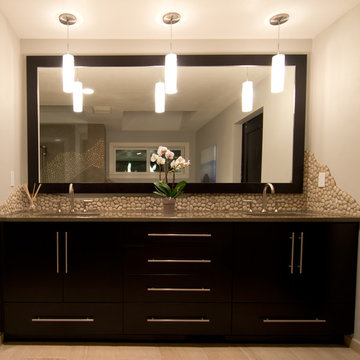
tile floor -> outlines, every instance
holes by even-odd
[[[360,360],[360,355],[351,349],[346,347],[338,346],[301,346],[297,345],[293,346],[243,345],[239,346],[213,345],[180,345],[171,346],[167,345],[135,345],[131,344],[101,345],[20,345],[7,344],[0,346],[0,360]]]

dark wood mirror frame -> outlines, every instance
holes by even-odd
[[[303,184],[304,145],[305,127],[306,92],[306,77],[307,55],[286,55],[286,65],[296,65],[295,89],[296,93],[293,140],[293,181],[289,183],[273,183],[277,193],[301,193]],[[62,67],[62,56],[27,56],[27,105],[28,127],[28,182],[32,189],[33,183],[38,183],[39,164],[38,159],[39,155],[38,136],[38,67]],[[178,55],[178,66],[218,66],[247,65],[270,66],[272,55]],[[131,67],[142,66],[155,66],[164,65],[164,56],[160,55],[150,56],[75,56],[75,66]],[[152,193],[154,187],[152,183],[77,183],[73,185],[77,193]],[[262,191],[264,183],[188,183],[185,193],[257,193]],[[67,192],[69,184],[59,183],[44,183],[40,192],[49,193],[60,193]]]

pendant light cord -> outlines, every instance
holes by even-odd
[[[66,25],[67,27],[67,52],[69,55],[69,26],[68,21]]]
[[[278,22],[278,42],[277,46],[278,44],[278,49],[277,54],[281,53],[280,52],[280,19]]]
[[[171,19],[170,22],[171,20],[170,27],[170,53],[172,53],[172,48],[173,50],[172,43],[172,36],[173,38],[172,30],[173,22],[173,18],[171,15]]]

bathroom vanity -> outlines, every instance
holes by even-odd
[[[314,341],[343,342],[343,335],[353,333],[358,229],[358,219],[349,217],[301,216],[253,216],[237,214],[198,216],[192,214],[163,216],[136,213],[127,216],[105,215],[94,217],[50,217],[15,215],[2,217],[2,282],[3,330],[6,340],[64,339],[69,340],[183,340],[215,339],[219,341]]]

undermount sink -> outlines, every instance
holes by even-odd
[[[96,212],[93,211],[89,212],[42,212],[34,213],[34,215],[39,216],[45,216],[64,217],[84,217],[99,216],[100,214],[100,212]]]

